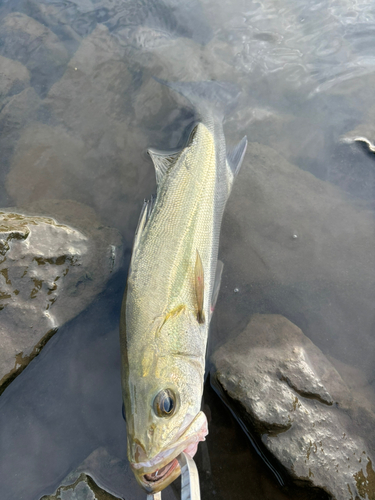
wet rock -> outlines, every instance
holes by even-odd
[[[354,366],[361,360],[361,368],[369,374],[373,371],[374,347],[372,336],[373,316],[373,294],[375,279],[375,230],[373,213],[349,198],[344,192],[289,163],[273,149],[257,143],[250,143],[242,168],[236,181],[225,213],[221,240],[222,256],[225,263],[223,287],[217,308],[217,318],[221,332],[233,331],[233,327],[241,329],[253,312],[282,313],[301,326],[306,334],[326,353]],[[237,287],[239,294],[232,293]]]
[[[75,481],[65,486],[60,486],[53,495],[49,495],[43,496],[41,500],[121,500],[118,498],[100,488],[90,476],[82,472]],[[65,480],[69,480],[70,476]]]
[[[0,392],[29,364],[59,327],[82,311],[104,287],[107,281],[120,266],[122,247],[120,235],[116,230],[102,226],[91,209],[72,201],[49,201],[23,209],[3,209],[0,214],[0,316]],[[48,213],[48,217],[40,215]]]
[[[30,76],[29,72],[25,66],[19,62],[2,56],[0,56],[0,107],[1,105],[1,101],[5,96],[10,95],[16,94],[23,90],[24,88],[28,86],[30,80]]]
[[[236,410],[239,416],[260,434],[264,444],[298,482],[320,488],[338,500],[374,498],[375,486],[375,471],[373,467],[373,458],[369,450],[373,448],[374,438],[372,429],[367,441],[359,436],[356,427],[346,410],[357,405],[339,374],[322,353],[299,329],[282,315],[254,315],[244,331],[234,339],[226,343],[215,352],[212,358],[214,364],[213,375],[227,395],[237,403]]]
[[[47,85],[56,78],[60,68],[64,66],[68,61],[68,53],[56,35],[48,28],[34,19],[20,12],[14,12],[7,15],[2,21],[0,28],[0,53],[4,56],[18,61],[24,64],[32,74],[32,84],[36,86],[40,92],[44,93],[46,84]]]

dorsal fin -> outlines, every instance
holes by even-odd
[[[240,169],[246,151],[247,145],[247,138],[245,135],[240,142],[232,149],[227,153],[227,161],[232,172],[235,178],[238,173]]]
[[[162,151],[155,149],[148,149],[148,153],[152,160],[154,165],[156,176],[156,181],[158,186],[161,184],[165,176],[169,170],[176,162],[182,150],[174,151]]]

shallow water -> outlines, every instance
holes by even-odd
[[[375,9],[372,1],[250,1],[106,0],[1,0],[0,5],[0,55],[20,62],[27,70],[22,78],[0,87],[0,207],[25,207],[42,199],[71,199],[93,207],[105,224],[119,229],[124,239],[125,255],[123,267],[89,308],[60,329],[43,350],[0,396],[0,498],[7,500],[39,500],[44,494],[52,494],[68,473],[76,469],[98,447],[119,461],[112,471],[101,457],[86,468],[100,485],[127,500],[145,497],[130,473],[126,459],[126,430],[121,414],[120,366],[118,320],[132,240],[143,199],[155,191],[154,170],[146,154],[147,147],[174,148],[181,146],[195,118],[187,103],[151,78],[186,81],[215,79],[235,83],[241,91],[238,105],[226,117],[225,131],[229,144],[234,144],[246,134],[250,142],[259,142],[263,149],[248,156],[232,193],[223,222],[220,257],[225,264],[222,287],[211,330],[210,351],[239,332],[253,313],[280,313],[295,323],[329,357],[353,392],[375,410],[374,334],[375,250],[374,212],[375,202],[375,155],[362,143],[351,143],[349,139],[365,135],[370,142],[375,140],[375,107],[373,97],[375,78]],[[205,395],[206,410],[211,412],[210,435],[196,458],[201,474],[202,498],[260,499],[315,498],[295,487],[280,485],[213,391],[207,385]],[[258,157],[278,166],[282,158],[298,167],[287,175],[263,174],[252,164]],[[370,424],[365,415],[352,424],[358,434]],[[179,498],[176,485],[163,493],[163,499]],[[254,175],[248,183],[246,170],[254,168]],[[281,156],[270,156],[269,147]]]

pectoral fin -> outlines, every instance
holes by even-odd
[[[205,321],[203,308],[204,300],[204,272],[202,262],[198,250],[196,251],[195,274],[195,289],[197,305],[197,317],[198,323],[203,324]]]

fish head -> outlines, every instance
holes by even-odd
[[[202,329],[196,320],[185,311],[180,311],[177,315],[168,317],[159,329],[152,342],[143,347],[137,361],[130,361],[125,405],[128,441],[128,456],[132,469],[139,484],[149,493],[155,493],[163,489],[179,476],[180,470],[177,458],[183,450],[192,458],[196,452],[199,441],[203,441],[208,432],[206,415],[200,411],[204,380],[205,344],[202,340]]]

